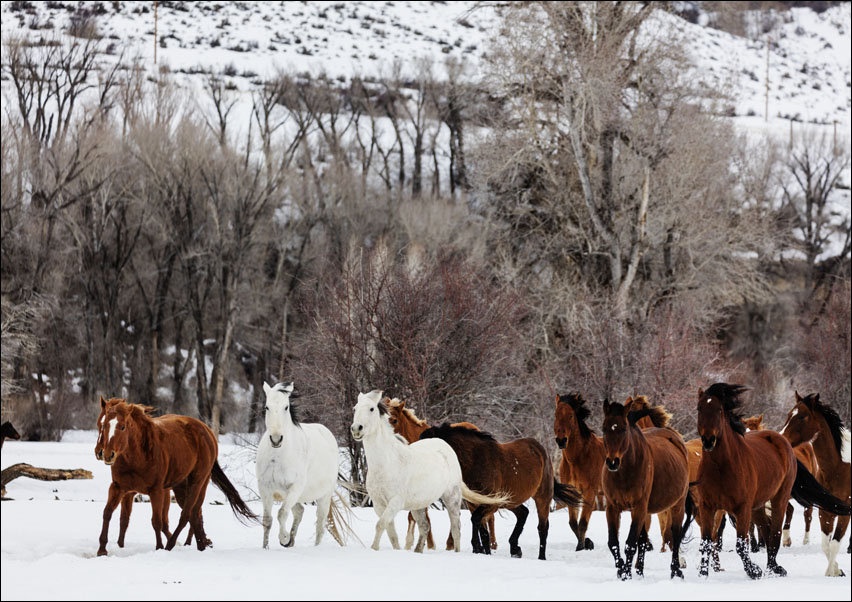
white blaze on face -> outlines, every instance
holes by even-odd
[[[798,408],[794,408],[791,413],[787,421],[780,431],[779,433],[783,435],[786,429],[789,425],[792,419],[796,416],[798,412]]]
[[[114,418],[109,421],[109,430],[104,442],[105,446],[109,440],[113,437],[117,424],[117,418]]]

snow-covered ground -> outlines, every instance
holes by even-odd
[[[234,518],[221,493],[211,484],[204,509],[205,527],[215,547],[200,553],[193,547],[155,552],[148,503],[136,503],[124,549],[117,548],[118,512],[113,516],[108,557],[95,557],[102,512],[110,480],[108,467],[93,458],[94,431],[69,433],[62,443],[5,442],[2,452],[3,467],[21,461],[44,467],[85,468],[93,471],[94,480],[49,483],[20,478],[10,482],[7,493],[14,501],[2,502],[1,599],[446,599],[689,599],[770,600],[850,599],[850,578],[824,578],[826,564],[815,519],[809,546],[802,546],[803,522],[801,510],[797,510],[792,528],[794,547],[781,549],[778,560],[788,570],[788,578],[767,578],[752,582],[745,575],[733,550],[732,530],[726,531],[722,564],[727,570],[706,580],[697,577],[697,536],[684,552],[688,562],[684,582],[669,580],[669,554],[659,554],[659,533],[655,522],[651,539],[658,548],[646,556],[646,578],[624,583],[617,581],[610,553],[605,549],[606,527],[603,512],[593,514],[589,532],[597,547],[591,552],[574,552],[576,541],[568,526],[568,513],[563,510],[552,514],[547,561],[538,561],[535,522],[531,515],[521,539],[524,559],[509,558],[506,540],[515,520],[511,514],[497,518],[499,548],[491,558],[470,554],[470,525],[466,511],[462,517],[462,552],[428,551],[420,556],[408,551],[394,551],[385,537],[378,553],[353,540],[342,549],[328,535],[317,549],[311,543],[314,507],[307,507],[295,548],[261,549],[261,526],[244,527]],[[222,467],[257,512],[261,507],[253,493],[253,454],[246,448],[223,441],[219,456]],[[360,539],[369,545],[376,521],[373,509],[356,509],[353,526]],[[430,511],[437,542],[443,542],[449,527],[446,512]],[[847,575],[852,574],[845,538],[838,562]],[[405,514],[397,515],[397,531],[404,534]],[[179,513],[173,503],[170,523],[175,524]],[[765,553],[756,556],[760,565],[765,565]]]

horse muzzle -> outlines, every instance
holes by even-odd
[[[363,438],[363,425],[356,425],[352,424],[350,428],[350,431],[354,440],[359,441]]]
[[[605,460],[606,468],[611,472],[616,472],[619,468],[621,459],[617,457],[618,458],[611,458],[607,457]]]
[[[567,438],[555,438],[555,440],[557,444],[560,449],[565,449],[565,448],[567,444]]]
[[[104,459],[103,451],[101,450],[95,453],[97,461],[98,460],[99,460],[103,461]]]
[[[283,435],[279,435],[277,440],[271,435],[270,434],[269,439],[273,448],[280,448],[281,445],[283,441]]]
[[[115,462],[116,458],[116,453],[114,452],[113,451],[109,458],[105,458],[104,460],[105,464],[110,465],[111,465]],[[103,458],[103,453],[102,456]]]
[[[701,436],[702,447],[704,451],[712,451],[715,447],[717,443],[717,438],[715,435],[707,436]]]

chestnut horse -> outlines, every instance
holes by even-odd
[[[97,459],[103,461],[103,451],[104,435],[103,424],[108,406],[126,402],[126,399],[118,398],[111,398],[107,400],[100,396],[101,411],[97,420],[98,434],[95,449],[95,455]],[[125,537],[136,494],[136,492],[128,492],[121,500],[120,524],[119,535],[117,542],[120,548],[124,548]],[[168,529],[168,513],[171,497],[170,492],[166,491],[162,501],[162,507],[158,510],[161,515],[161,527],[163,535],[168,539],[172,534]],[[190,545],[193,534],[192,527],[190,526],[187,538],[184,545]],[[149,414],[153,409],[146,406],[142,407]],[[181,508],[183,505],[183,499],[176,499]],[[206,543],[209,547],[212,543],[208,538]],[[157,511],[152,504],[152,512]]]
[[[689,497],[687,455],[683,440],[677,432],[669,428],[639,429],[636,422],[644,416],[664,415],[665,411],[657,406],[629,413],[624,405],[604,400],[603,438],[605,451],[605,469],[602,476],[603,489],[607,499],[608,546],[615,560],[618,576],[623,580],[631,578],[631,564],[636,553],[636,573],[641,576],[644,572],[645,542],[647,538],[646,516],[651,513],[666,513],[671,532],[671,577],[682,577],[679,550],[683,535],[692,519],[692,501]],[[625,547],[625,560],[621,556],[619,537],[620,516],[623,510],[631,510],[631,524]]]
[[[780,432],[793,444],[800,448],[799,442],[812,441],[812,446],[818,460],[818,470],[815,475],[820,484],[826,488],[831,494],[849,504],[852,491],[852,467],[850,463],[850,435],[836,411],[827,404],[820,401],[819,394],[811,394],[802,399],[796,391],[796,405],[790,410],[786,423]],[[819,514],[822,533],[822,548],[829,562],[825,576],[843,576],[843,572],[837,567],[836,556],[843,536],[849,523],[849,516],[838,516],[828,510],[820,509]],[[831,531],[837,518],[833,536]]]
[[[395,432],[403,437],[410,443],[418,441],[422,433],[431,426],[423,420],[416,417],[412,409],[404,407],[406,403],[404,400],[384,398],[389,414],[389,421]],[[405,547],[406,551],[412,547],[416,522],[413,515],[409,512]],[[493,514],[487,519],[492,551],[497,549],[497,543],[495,533],[495,520]],[[431,522],[428,515],[428,509],[425,514],[429,530],[427,537],[427,548],[435,549],[434,541],[431,530]],[[451,425],[465,428],[469,428],[478,431],[478,427],[468,422],[462,422]],[[448,551],[454,549],[453,534],[449,533],[445,547]]]
[[[490,554],[489,534],[482,521],[504,506],[516,515],[516,524],[509,539],[511,556],[519,558],[523,555],[518,541],[529,512],[523,502],[532,497],[538,513],[539,559],[545,560],[551,500],[561,501],[569,506],[578,506],[582,500],[580,493],[572,487],[559,484],[554,478],[552,464],[546,449],[533,438],[524,438],[504,443],[497,442],[491,434],[462,427],[455,427],[446,423],[438,427],[432,427],[423,432],[419,440],[438,438],[447,442],[457,454],[465,483],[476,491],[499,492],[508,496],[510,501],[500,506],[478,506],[472,513],[472,544],[474,553]]]
[[[735,519],[737,532],[736,550],[749,577],[755,579],[762,576],[762,571],[750,559],[747,544],[749,526],[752,520],[757,524],[766,543],[767,555],[767,570],[781,576],[787,575],[776,559],[780,544],[783,513],[791,495],[802,505],[813,504],[844,515],[849,515],[849,506],[829,494],[796,458],[789,441],[778,433],[768,430],[747,432],[738,411],[743,406],[739,396],[746,390],[744,386],[716,383],[707,389],[698,391],[698,431],[703,445],[697,485],[700,499],[699,521],[702,533],[700,575],[707,576],[709,557],[712,550],[713,520],[716,510],[725,510]],[[771,503],[771,516],[766,516],[765,505],[767,501]]]
[[[101,452],[104,462],[111,467],[112,479],[107,503],[103,513],[103,523],[99,541],[98,555],[105,555],[110,519],[119,502],[131,492],[145,493],[151,498],[152,517],[157,549],[164,548],[160,534],[163,529],[162,512],[156,510],[163,508],[169,489],[175,489],[176,499],[184,501],[178,525],[167,541],[165,547],[168,551],[173,548],[182,529],[191,522],[198,549],[204,551],[208,541],[204,532],[201,511],[207,486],[211,479],[225,494],[235,515],[258,521],[256,517],[246,505],[225,475],[217,461],[218,445],[212,430],[199,420],[187,416],[167,415],[154,419],[148,415],[148,407],[122,401],[106,405],[102,428],[104,432]]]
[[[582,511],[575,508],[569,508],[569,525],[578,541],[575,551],[595,549],[592,540],[585,536],[591,514],[596,509],[604,509],[597,502],[597,496],[603,496],[602,481],[602,471],[604,464],[605,452],[602,438],[595,434],[587,424],[591,412],[580,393],[556,395],[554,430],[555,440],[562,452],[559,467],[559,479],[561,483],[574,485],[581,493],[583,498]],[[644,395],[626,400],[632,409],[642,409],[648,405],[647,399]],[[666,425],[662,423],[654,425],[650,416],[644,416],[636,424],[641,428]],[[664,542],[666,538],[665,519],[661,516],[660,524]],[[669,415],[658,414],[657,420],[667,420]],[[650,514],[647,520],[646,528],[650,528]]]

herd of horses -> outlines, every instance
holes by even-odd
[[[362,443],[367,463],[366,491],[378,517],[372,547],[377,550],[385,532],[395,550],[400,547],[393,519],[401,510],[410,512],[405,548],[435,548],[427,508],[440,500],[449,515],[450,531],[446,549],[460,551],[460,512],[463,500],[471,512],[472,552],[488,554],[497,547],[493,514],[505,508],[517,517],[509,541],[511,556],[522,557],[518,540],[530,512],[525,503],[532,498],[538,519],[539,559],[545,560],[551,507],[567,507],[578,551],[595,547],[586,533],[593,510],[605,509],[610,550],[620,580],[643,574],[651,515],[658,514],[662,538],[661,552],[669,547],[671,577],[683,577],[680,547],[693,519],[701,530],[699,576],[718,570],[722,531],[728,519],[736,529],[736,550],[750,579],[764,573],[749,557],[761,541],[767,549],[766,571],[781,576],[787,574],[776,558],[781,545],[789,545],[791,498],[806,508],[808,528],[812,506],[818,507],[828,576],[842,576],[835,560],[849,522],[852,479],[849,460],[849,434],[836,412],[816,395],[798,396],[780,432],[763,428],[762,416],[745,420],[741,415],[743,386],[718,383],[697,392],[697,440],[687,441],[669,425],[671,415],[642,396],[628,398],[625,403],[603,401],[602,437],[588,424],[592,411],[581,394],[556,395],[554,435],[562,454],[556,479],[549,451],[533,437],[503,443],[469,423],[428,425],[400,400],[385,397],[381,389],[359,394],[350,428],[351,438]],[[136,492],[150,495],[156,548],[173,549],[183,528],[189,525],[186,546],[194,538],[200,551],[212,544],[203,529],[202,505],[209,480],[222,490],[238,520],[258,521],[219,466],[217,440],[210,428],[197,419],[179,415],[152,416],[152,409],[116,398],[101,400],[95,456],[111,467],[112,476],[97,553],[106,555],[109,524],[117,505],[122,504],[118,545],[122,548]],[[279,544],[293,546],[306,502],[317,504],[315,542],[318,546],[327,527],[341,544],[334,522],[334,492],[340,483],[337,440],[325,425],[301,422],[290,398],[294,383],[264,384],[266,429],[257,448],[256,473],[262,506],[263,548],[268,547],[274,501],[279,501]],[[172,491],[181,511],[178,526],[169,532],[168,511]],[[631,518],[622,556],[619,534],[621,515],[628,510]],[[750,546],[749,535],[755,526],[760,534]],[[289,530],[285,526],[291,510],[294,516]]]

